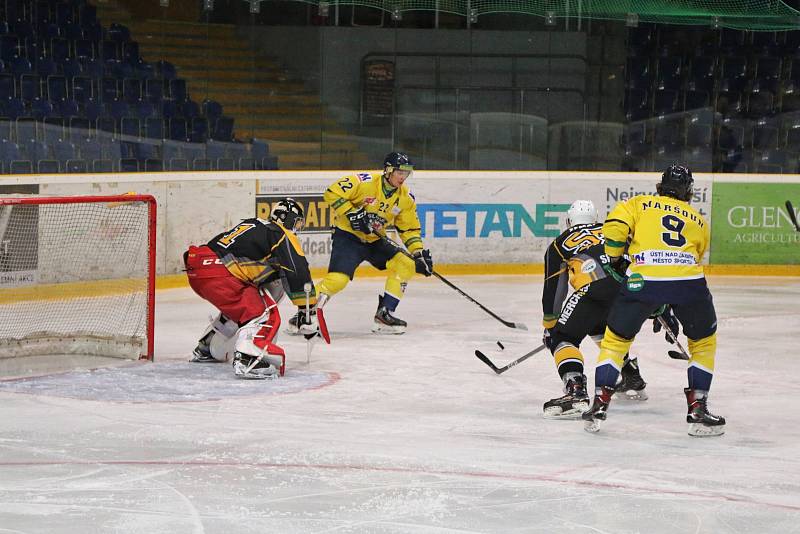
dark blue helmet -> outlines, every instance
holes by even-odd
[[[411,171],[414,171],[414,166],[407,154],[400,152],[391,152],[384,159],[384,174],[389,175],[395,169]]]
[[[270,219],[281,223],[284,228],[297,232],[301,230],[304,226],[305,221],[304,216],[304,210],[301,204],[300,204],[293,199],[288,197],[281,200],[274,205],[271,214]]]
[[[672,197],[686,202],[690,201],[693,195],[693,179],[692,174],[689,168],[681,165],[673,164],[666,169],[662,175],[661,181],[656,187],[659,195]]]

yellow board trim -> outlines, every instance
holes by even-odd
[[[99,297],[128,293],[132,287],[139,291],[143,289],[144,279],[138,278],[67,283],[63,284],[45,284],[15,288],[0,288],[0,305],[24,301],[46,301]],[[436,266],[436,271],[445,276],[456,275],[543,275],[543,264],[445,264]],[[800,277],[800,265],[705,265],[705,273],[711,276],[789,276]],[[188,287],[188,279],[184,273],[161,275],[156,278],[156,289],[161,290]],[[386,277],[385,271],[379,271],[370,265],[357,268],[356,277]],[[311,273],[314,279],[321,279],[327,272],[327,268],[312,268]]]

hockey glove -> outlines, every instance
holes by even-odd
[[[427,277],[431,276],[433,272],[433,263],[431,254],[428,249],[417,250],[413,255],[415,262],[416,272]]]
[[[677,338],[679,331],[679,323],[670,306],[669,305],[665,305],[660,308],[651,316],[653,319],[653,332],[657,333],[661,331],[662,325],[658,318],[662,316],[673,337],[669,335],[669,333],[665,332],[665,340],[672,344],[674,343],[673,338]]]
[[[319,325],[315,309],[311,309],[307,315],[306,308],[304,307],[298,307],[298,312],[296,317],[298,318],[298,331],[307,339],[311,339],[319,333]]]
[[[347,215],[352,229],[358,232],[369,234],[373,232],[372,223],[372,219],[364,208],[361,208],[357,210],[349,213]]]
[[[603,270],[610,276],[618,282],[622,283],[626,277],[625,271],[626,271],[628,265],[623,256],[612,257],[608,255],[609,261],[607,262],[603,262],[602,265]]]
[[[543,340],[542,338],[543,343],[547,349],[551,351],[551,353],[553,352],[552,341],[551,333],[550,329],[545,328],[543,334]]]

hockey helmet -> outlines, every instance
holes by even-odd
[[[580,224],[589,224],[597,222],[597,211],[591,200],[577,200],[572,203],[567,212],[567,227],[571,227]]]
[[[304,216],[304,210],[301,204],[292,199],[287,197],[279,201],[274,205],[270,216],[270,220],[278,222],[287,229],[297,232],[303,229],[305,221]]]
[[[659,195],[671,197],[688,202],[690,201],[693,195],[693,179],[692,174],[689,168],[681,165],[673,164],[668,167],[662,175],[661,182],[655,186]]]
[[[414,169],[414,166],[407,154],[400,152],[393,152],[386,155],[383,162],[384,170],[384,176],[388,176],[396,170],[407,171],[409,176]]]

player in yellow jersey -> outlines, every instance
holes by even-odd
[[[407,282],[416,272],[428,276],[432,273],[433,265],[430,253],[423,245],[415,199],[405,183],[413,171],[413,165],[406,153],[392,152],[385,157],[383,172],[361,173],[346,176],[332,183],[324,193],[324,198],[336,214],[328,272],[317,288],[320,295],[317,307],[321,308],[329,298],[344,289],[353,276],[356,268],[365,260],[378,269],[388,271],[383,293],[379,297],[378,307],[374,319],[373,331],[378,333],[403,334],[408,324],[393,315],[402,297]],[[386,240],[386,227],[394,225],[407,250],[415,257],[414,261]],[[297,317],[290,320],[289,333],[296,334]]]
[[[693,194],[693,179],[690,169],[672,164],[663,174],[657,189],[658,195],[639,195],[617,205],[609,214],[603,227],[605,238],[605,251],[613,263],[621,263],[626,246],[631,262],[627,269],[627,278],[610,311],[595,374],[595,397],[591,408],[583,414],[586,431],[599,431],[599,421],[604,421],[624,355],[644,322],[658,312],[669,313],[669,307],[683,326],[691,356],[688,366],[688,388],[684,389],[688,406],[689,434],[697,437],[724,434],[725,418],[708,413],[707,398],[712,380],[716,347],[717,320],[712,298],[707,286],[701,262],[710,242],[709,223],[689,204]]]

